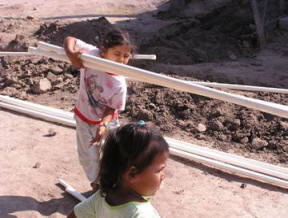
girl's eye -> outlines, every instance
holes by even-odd
[[[156,170],[156,173],[159,173],[165,169],[165,167],[161,167],[161,168]]]

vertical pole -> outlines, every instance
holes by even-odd
[[[251,0],[251,4],[253,12],[254,19],[256,27],[257,34],[258,36],[259,44],[260,48],[263,48],[265,46],[266,40],[264,27],[264,23],[261,18],[257,0]]]

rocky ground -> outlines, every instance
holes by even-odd
[[[129,82],[127,107],[122,116],[129,119],[142,119],[155,122],[165,134],[178,135],[189,141],[194,140],[201,144],[201,141],[211,142],[211,146],[223,150],[250,154],[253,153],[255,157],[265,154],[271,154],[267,161],[285,164],[288,159],[288,137],[287,133],[288,123],[285,119],[224,102],[187,93],[183,93],[152,85],[135,82]],[[54,106],[60,106],[64,109],[72,110],[79,86],[79,72],[67,63],[42,57],[23,58],[13,57],[2,57],[1,62],[1,70],[0,93],[25,100],[30,100]],[[70,23],[57,21],[45,22],[28,18],[19,21],[2,19],[4,33],[19,32],[14,39],[6,44],[2,43],[2,50],[17,51],[25,51],[29,45],[33,45],[37,40],[47,41],[61,46],[65,36],[72,35],[90,43],[97,45],[99,40],[111,26],[110,22],[102,16],[102,18]],[[184,54],[179,54],[179,50],[187,53],[195,46],[183,44],[183,37],[187,35],[192,38],[199,27],[192,29],[192,33],[187,33],[187,28],[181,31],[181,25],[172,24],[175,28],[171,30],[171,24],[167,25],[161,33],[140,40],[133,29],[130,33],[135,36],[139,51],[155,51],[160,59],[154,64],[147,61],[132,61],[133,65],[150,69],[158,65],[158,71],[161,70],[161,65],[168,63],[174,67],[184,63],[189,66],[190,62],[200,62]],[[236,92],[242,95],[287,105],[287,97],[283,94]],[[189,67],[184,74],[182,69],[180,73],[167,71],[167,66],[162,73],[186,80],[197,80],[205,76],[203,72],[198,77],[190,71]],[[168,45],[169,53],[176,54],[182,62],[178,62],[170,55],[159,53],[154,45],[163,46],[163,41]],[[265,71],[263,61],[249,58],[249,66],[261,72]],[[222,40],[218,39],[219,49],[216,48],[212,60],[216,59],[219,61],[224,58],[221,51],[232,51],[223,46],[219,46]],[[29,22],[35,29],[25,33],[20,30]],[[231,41],[229,47],[238,47],[238,55],[247,51],[247,47],[243,49]],[[210,81],[221,81],[221,75],[216,73],[210,77]],[[282,82],[287,79],[286,72],[282,72],[278,79]],[[272,84],[276,87],[283,87],[287,84],[280,83],[276,84],[277,81]],[[249,44],[250,53],[256,53],[255,49]],[[209,51],[209,47],[201,46],[202,51]],[[229,76],[226,74],[223,82],[229,82]],[[150,41],[151,47],[141,48]],[[204,40],[204,44],[210,43],[211,39]],[[254,85],[267,85],[262,83],[254,82]],[[280,35],[285,35],[285,31],[278,31]],[[180,32],[171,37],[171,32]],[[43,101],[43,96],[49,96],[49,100],[45,97]],[[284,69],[279,66],[279,71]],[[173,44],[179,46],[173,48]],[[205,77],[209,79],[209,73]],[[266,78],[268,85],[270,80]],[[158,42],[161,37],[162,43]],[[235,77],[231,76],[232,82]],[[218,57],[215,52],[219,52]]]

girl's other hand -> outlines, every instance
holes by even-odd
[[[105,126],[100,126],[97,130],[95,138],[91,141],[91,145],[94,146],[100,146],[101,144],[102,137],[104,136],[106,130]]]

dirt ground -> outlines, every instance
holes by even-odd
[[[0,191],[0,218],[21,217],[64,217],[73,207],[78,202],[63,191],[58,183],[58,179],[62,178],[71,184],[80,192],[85,193],[89,190],[89,185],[77,160],[76,149],[76,140],[74,129],[66,128],[5,111],[1,111],[0,118],[6,122],[1,122],[1,147],[0,151],[1,155],[0,162],[1,168]],[[178,217],[188,218],[227,217],[239,218],[272,217],[286,218],[287,214],[288,195],[286,190],[276,188],[249,180],[236,177],[214,170],[199,165],[191,162],[172,157],[168,162],[166,173],[166,179],[163,187],[153,199],[153,203],[163,218]],[[53,137],[45,137],[52,128],[57,134]]]
[[[149,0],[145,1],[129,0],[122,4],[111,0],[91,1],[49,1],[35,0],[31,1],[17,0],[11,1],[1,0],[0,5],[0,50],[24,51],[39,40],[46,41],[61,45],[65,35],[73,35],[91,43],[97,44],[94,35],[103,36],[103,30],[109,28],[112,22],[128,31],[133,37],[140,53],[156,53],[159,59],[155,62],[145,61],[132,61],[132,65],[188,80],[200,80],[287,88],[287,33],[279,30],[265,50],[259,53],[253,46],[253,32],[240,26],[251,25],[245,20],[237,26],[234,22],[245,10],[241,10],[233,16],[226,11],[217,14],[218,19],[209,20],[210,14],[197,20],[172,18],[154,9],[164,10],[167,6],[163,0]],[[0,109],[1,127],[0,169],[0,217],[64,217],[77,202],[63,191],[57,183],[59,178],[63,178],[78,190],[88,195],[89,185],[77,161],[75,135],[74,130],[9,112]],[[125,112],[121,114],[122,121],[132,119],[142,119],[154,121],[165,134],[179,139],[272,163],[287,166],[288,156],[288,120],[231,104],[155,86],[129,81],[129,95]],[[288,191],[260,183],[226,174],[173,156],[169,161],[165,185],[154,199],[153,203],[163,217],[273,217],[287,217]],[[79,73],[68,64],[41,57],[21,58],[6,57],[0,59],[0,93],[14,97],[68,110],[72,109],[76,100],[79,83]],[[239,94],[287,105],[287,95],[243,92],[234,92]],[[228,14],[231,18],[225,27],[237,27],[227,42],[223,43],[227,29],[222,29],[218,26]],[[38,82],[46,78],[51,82],[50,91],[40,91]],[[50,128],[56,131],[56,136],[47,137]],[[214,44],[216,50],[208,54]],[[199,124],[206,128],[199,131]],[[96,19],[104,14],[106,18]],[[207,27],[216,26],[214,30]],[[191,36],[193,40],[186,40]]]

